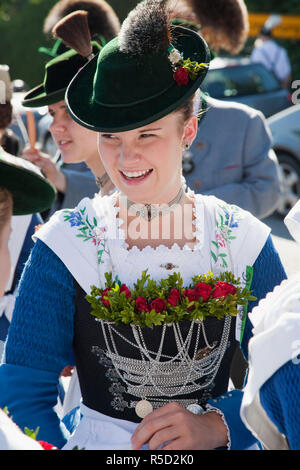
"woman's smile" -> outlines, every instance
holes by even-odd
[[[129,170],[131,171],[125,170],[119,170],[122,180],[129,184],[139,184],[143,182],[150,177],[151,173],[152,173],[153,169],[149,169],[147,170]]]

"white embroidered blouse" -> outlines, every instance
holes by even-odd
[[[244,282],[246,281],[246,266],[252,266],[264,245],[270,232],[269,228],[250,214],[234,205],[230,205],[212,196],[195,195],[194,219],[196,244],[191,249],[188,245],[181,248],[175,243],[171,248],[161,245],[156,248],[148,246],[142,249],[135,247],[128,249],[122,228],[123,221],[118,218],[118,208],[116,207],[117,193],[102,197],[97,195],[94,199],[84,198],[75,209],[65,209],[57,212],[35,235],[50,247],[61,259],[85,292],[90,293],[90,286],[95,285],[104,288],[105,272],[111,272],[131,288],[145,268],[153,279],[158,280],[174,272],[180,272],[184,285],[190,284],[192,277],[210,271],[217,275],[223,271],[231,271]],[[241,325],[237,322],[237,335]]]

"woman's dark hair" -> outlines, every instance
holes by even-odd
[[[193,95],[175,111],[181,114],[182,114],[183,122],[184,123],[188,121],[193,114],[194,106],[194,101],[195,95]]]
[[[12,107],[11,102],[7,102],[4,104],[0,104],[0,130],[5,129],[11,124],[12,118],[12,111],[13,111]]]

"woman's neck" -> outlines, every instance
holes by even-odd
[[[98,153],[97,152],[97,156],[94,158],[86,161],[86,163],[90,170],[91,170],[95,177],[98,181],[102,179],[106,180],[105,181],[103,185],[101,184],[99,188],[101,196],[104,196],[110,193],[114,188],[114,186],[110,178],[103,178],[106,173],[104,166],[103,166]]]

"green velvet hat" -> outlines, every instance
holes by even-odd
[[[27,93],[22,102],[23,107],[35,107],[46,106],[64,100],[66,89],[71,80],[74,76],[88,61],[88,59],[80,55],[74,50],[74,49],[70,49],[48,62],[45,67],[45,74],[43,83],[34,88]],[[94,55],[98,53],[101,46],[95,41],[92,42]]]
[[[158,6],[164,2],[146,0],[138,5],[123,24],[119,35],[107,44],[100,52],[98,56],[86,64],[74,77],[68,87],[65,97],[67,110],[76,122],[89,129],[102,132],[120,132],[137,128],[160,119],[181,106],[199,87],[206,75],[210,56],[209,49],[205,41],[195,32],[182,27],[172,27],[166,15],[165,22],[161,19],[165,11]]]
[[[6,188],[11,194],[13,198],[13,215],[19,215],[32,214],[45,211],[51,207],[55,200],[56,196],[56,190],[52,184],[44,177],[38,167],[22,158],[13,156],[5,152],[0,147],[0,187]]]

